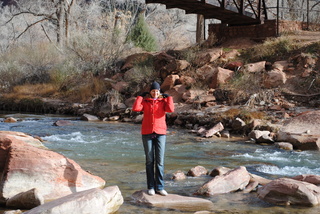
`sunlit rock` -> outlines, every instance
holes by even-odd
[[[22,192],[25,192],[31,189],[36,188],[45,201],[54,199],[76,192],[98,187],[102,187],[105,185],[105,181],[101,178],[93,175],[85,171],[74,161],[58,153],[44,149],[34,147],[23,141],[23,137],[21,135],[15,136],[12,134],[0,134],[0,174],[2,178],[1,182],[0,199],[0,203],[4,203],[8,199]]]
[[[294,205],[313,206],[318,205],[320,201],[320,187],[313,184],[288,178],[281,178],[272,181],[264,186],[258,189],[258,197],[261,199],[273,204],[284,205]]]
[[[250,176],[248,172],[245,167],[242,166],[232,170],[225,174],[220,176],[215,176],[214,178],[207,182],[197,190],[196,194],[203,195],[213,195],[226,193],[233,192],[238,190],[242,190],[248,185],[250,180]]]
[[[53,201],[49,202],[23,213],[26,214],[54,214],[58,213],[65,214],[99,214],[104,214],[115,213],[120,207],[123,203],[123,198],[119,189],[118,186],[111,186],[103,189],[95,188],[71,194]]]
[[[151,205],[152,206],[178,210],[192,212],[190,211],[210,210],[213,208],[213,204],[211,201],[204,199],[200,198],[192,197],[181,196],[176,194],[169,194],[166,196],[162,196],[158,194],[152,196],[148,195],[146,191],[141,190],[136,192],[132,195],[134,202],[134,203],[139,204]]]
[[[299,175],[291,178],[293,179],[301,181],[305,181],[306,182],[311,183],[318,186],[320,185],[320,176],[318,175],[314,175],[309,174],[305,175]]]
[[[188,171],[187,176],[198,177],[203,175],[207,175],[208,174],[208,170],[205,167],[201,166],[197,166],[192,168]]]

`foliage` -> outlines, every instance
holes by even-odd
[[[144,16],[143,14],[139,14],[139,16],[136,23],[128,36],[128,40],[133,42],[135,46],[140,47],[147,51],[156,51],[157,49],[157,43],[155,38],[151,33],[145,21]]]

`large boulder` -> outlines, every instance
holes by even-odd
[[[224,51],[220,48],[211,48],[213,49],[208,49],[198,52],[193,61],[193,63],[199,66],[204,66],[202,65],[208,64],[215,61],[216,60],[220,57],[222,56],[223,52]]]
[[[103,189],[95,188],[71,194],[53,201],[49,202],[23,213],[26,214],[55,214],[59,213],[64,214],[70,213],[83,214],[104,214],[115,213],[123,203],[123,198],[119,189],[118,186],[111,186]]]
[[[319,127],[320,121],[320,110],[315,111],[311,111],[303,113],[286,121],[280,130],[277,134],[277,141],[289,142],[293,145],[294,149],[307,150],[320,150],[320,131]]]
[[[207,182],[201,187],[197,190],[196,194],[203,195],[211,195],[222,194],[232,192],[239,190],[243,190],[249,183],[251,178],[250,175],[244,166],[242,166],[235,169],[231,170],[225,174],[217,176],[214,177],[214,178]]]
[[[233,75],[234,75],[234,71],[226,69],[219,67],[217,67],[211,78],[211,82],[209,86],[211,88],[217,88],[223,84],[224,84],[231,79],[232,79]]]
[[[39,194],[43,196],[44,200],[51,200],[73,193],[97,187],[102,187],[105,185],[105,181],[101,178],[88,173],[84,170],[74,161],[58,153],[44,149],[35,147],[23,141],[22,137],[11,134],[0,134],[0,174],[1,178],[0,203],[5,203],[6,200],[20,193],[36,188]]]
[[[146,191],[142,190],[136,192],[132,195],[133,199],[136,204],[141,204],[150,205],[155,207],[159,207],[178,210],[191,212],[189,211],[195,211],[210,210],[214,207],[211,201],[205,199],[193,197],[182,196],[175,194],[169,194],[165,197],[157,194],[152,196],[148,195]]]
[[[309,183],[288,178],[281,178],[272,181],[264,186],[258,189],[258,197],[261,199],[273,204],[284,205],[294,205],[313,206],[318,205],[320,201],[320,187],[313,184]]]
[[[167,91],[171,89],[171,88],[175,86],[176,81],[179,79],[179,75],[171,75],[167,76],[164,80],[164,81],[161,85],[161,90],[163,91]]]
[[[261,72],[265,70],[266,62],[267,61],[261,61],[259,62],[251,63],[244,65],[245,70],[252,73]]]
[[[208,173],[207,169],[205,167],[201,166],[197,166],[192,168],[188,171],[187,176],[198,177],[202,176],[203,175],[207,175]]]
[[[287,79],[286,74],[281,70],[275,69],[265,73],[264,82],[264,84],[263,82],[265,88],[275,88],[280,87],[286,83]]]
[[[307,174],[303,175],[299,175],[291,178],[295,180],[303,181],[314,184],[318,186],[320,185],[320,176],[318,175]]]

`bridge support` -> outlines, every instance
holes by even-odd
[[[205,20],[203,15],[199,15],[198,13],[197,17],[197,21],[196,36],[196,40],[197,44],[201,44],[205,39]]]

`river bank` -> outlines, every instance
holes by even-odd
[[[89,171],[93,174],[101,177],[107,181],[107,185],[118,185],[125,200],[118,212],[123,214],[138,213],[158,214],[163,213],[174,214],[181,213],[181,211],[146,206],[134,204],[131,197],[134,192],[145,188],[145,179],[143,151],[141,143],[140,124],[102,121],[91,122],[80,120],[80,117],[75,117],[59,115],[23,114],[11,113],[2,115],[2,118],[11,117],[19,119],[17,123],[0,123],[0,130],[20,131],[41,137],[45,140],[44,145],[51,150],[62,154],[80,164],[82,168]],[[175,181],[171,179],[172,174],[179,170],[186,172],[193,167],[201,165],[210,170],[219,166],[234,168],[242,165],[246,167],[249,172],[271,179],[282,177],[290,177],[300,174],[319,174],[318,162],[319,157],[318,152],[312,151],[297,152],[293,151],[280,150],[272,146],[258,145],[254,143],[235,140],[230,141],[222,139],[210,138],[199,140],[185,129],[177,129],[170,126],[167,143],[165,179],[166,188],[170,194],[177,194],[185,196],[191,196],[205,182],[209,180],[211,176],[191,177],[181,181]],[[213,213],[273,213],[278,212],[286,214],[301,213],[314,214],[320,210],[316,207],[311,208],[301,207],[275,206],[258,199],[255,192],[248,194],[237,192],[214,196],[204,197],[214,203]],[[58,127],[52,124],[58,120],[68,120],[74,125]],[[184,213],[195,213],[190,210]]]

